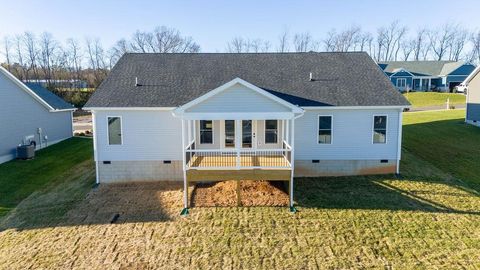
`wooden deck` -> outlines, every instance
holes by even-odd
[[[240,161],[241,167],[264,167],[268,168],[277,167],[280,169],[289,169],[290,165],[284,156],[261,156],[241,156]],[[233,156],[194,156],[190,161],[187,166],[193,169],[197,167],[199,168],[216,167],[235,168],[237,165],[237,157],[232,155]]]

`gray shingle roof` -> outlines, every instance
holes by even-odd
[[[25,83],[26,86],[30,89],[43,100],[56,110],[72,109],[76,108],[74,106],[68,103],[61,98],[39,84],[37,83]]]
[[[379,62],[380,67],[385,66],[383,71],[390,72],[394,72],[395,70],[403,68],[413,73],[416,73],[420,75],[433,76],[447,75],[464,64],[464,62],[446,61],[388,61],[386,62]]]
[[[238,77],[251,83],[293,104],[301,106],[398,106],[410,105],[405,98],[398,92],[372,59],[365,53],[243,53],[239,54],[217,53],[182,54],[126,54],[120,59],[107,78],[96,91],[84,107],[176,107],[184,104]],[[309,72],[313,73],[313,81],[309,81]],[[135,86],[135,77],[142,86]]]

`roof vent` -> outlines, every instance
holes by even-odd
[[[309,81],[313,81],[313,74],[314,73],[310,72],[309,79]]]
[[[142,86],[142,85],[138,83],[138,77],[135,77],[135,86],[137,87],[138,86]]]

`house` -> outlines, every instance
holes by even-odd
[[[2,67],[0,67],[0,125],[1,129],[0,136],[0,164],[16,157],[16,148],[19,144],[35,142],[37,149],[59,142],[72,136],[72,113],[75,109],[74,107],[38,84],[23,83]]]
[[[93,113],[94,147],[98,183],[146,180],[173,180],[184,181],[184,209],[188,209],[188,183],[200,181],[244,180],[249,179],[290,181],[290,203],[293,207],[293,177],[303,177],[398,173],[401,154],[402,112],[409,104],[367,54],[362,52],[338,53],[252,53],[146,54],[125,54],[83,108]]]
[[[480,126],[480,74],[479,76],[480,71],[480,67],[477,67],[464,82],[467,87],[466,108],[466,122],[473,125]]]
[[[24,81],[30,83],[35,83],[40,85],[43,87],[53,86],[61,88],[74,88],[79,89],[86,88],[88,87],[88,83],[86,81],[82,80],[73,79],[65,80],[54,80],[36,79],[33,79],[29,80]]]
[[[453,92],[454,87],[462,83],[475,68],[474,65],[465,63],[460,61],[457,62],[453,61],[389,61],[387,62],[379,62],[378,64],[398,90],[403,91],[409,90],[418,91],[429,91],[433,90],[440,91]]]

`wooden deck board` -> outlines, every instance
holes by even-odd
[[[244,156],[240,157],[241,167],[288,167],[289,165],[286,159],[282,156],[263,156]],[[188,167],[236,167],[236,156],[223,156],[219,157],[211,156],[193,156],[188,165]]]

